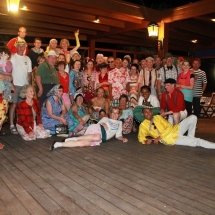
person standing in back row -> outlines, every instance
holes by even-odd
[[[201,97],[205,90],[207,85],[207,77],[205,72],[199,69],[199,68],[201,65],[201,60],[199,58],[195,58],[193,61],[192,66],[193,66],[192,70],[195,78],[194,86],[193,103],[194,115],[196,115],[199,119],[201,109],[200,102]]]

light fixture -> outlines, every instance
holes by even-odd
[[[210,19],[214,22],[215,22],[215,19]]]
[[[94,21],[95,23],[99,23],[100,21],[99,16],[96,16]]]
[[[20,0],[6,0],[7,2],[8,12],[17,12],[19,8],[19,6]]]
[[[195,39],[190,41],[193,43],[195,43],[199,42]]]
[[[147,26],[149,37],[155,37],[156,36],[157,37],[158,36],[158,32],[159,26],[156,22],[150,22],[148,26]]]
[[[26,11],[28,10],[27,6],[24,5],[22,8],[19,9]]]

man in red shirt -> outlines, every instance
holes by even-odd
[[[174,125],[179,123],[179,122],[187,117],[187,112],[185,108],[184,96],[182,92],[180,90],[176,89],[176,83],[175,79],[169,78],[164,82],[166,91],[162,94],[161,98],[160,109],[161,109],[160,114],[163,117],[168,117],[168,121],[172,124]]]
[[[18,42],[16,41],[25,41],[25,39],[24,39],[27,34],[26,32],[26,28],[22,27],[20,27],[18,31],[18,37],[14,38],[11,39],[7,44],[8,49],[10,50],[11,54],[13,54],[17,53],[17,47],[14,45]],[[27,42],[26,45],[26,49],[25,47],[24,55],[28,55],[28,51]]]

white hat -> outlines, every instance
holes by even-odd
[[[81,57],[78,51],[74,51],[72,54],[72,58],[75,54],[79,55],[79,57]]]
[[[148,57],[144,60],[148,61],[149,60],[154,61],[154,58],[150,57]]]
[[[24,40],[19,40],[15,42],[14,46],[17,47],[19,45],[23,45],[27,46],[26,41]]]
[[[47,55],[47,57],[50,56],[54,56],[58,57],[57,53],[53,50],[50,50]]]

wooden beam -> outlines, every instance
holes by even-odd
[[[17,18],[16,19],[25,17],[25,19],[36,20],[34,21],[39,21],[43,22],[44,20],[47,22],[54,24],[66,24],[69,26],[76,26],[77,28],[77,29],[81,27],[81,28],[97,30],[108,32],[109,32],[110,28],[109,26],[99,25],[96,23],[87,23],[82,21],[74,20],[71,21],[71,19],[67,18],[56,17],[56,15],[53,20],[53,16],[41,14],[35,13],[28,11],[19,11],[19,13],[14,15],[10,14],[10,16]],[[1,10],[2,8],[0,6],[0,14],[2,10]],[[39,27],[39,22],[38,25]]]
[[[47,15],[47,11],[50,16],[52,16],[56,17],[56,15],[63,18],[70,19],[70,22],[74,22],[72,21],[77,20],[87,22],[86,25],[91,24],[95,25],[95,23],[93,22],[95,19],[95,15],[92,15],[84,13],[80,14],[79,12],[72,11],[72,6],[70,10],[64,6],[64,7],[62,10],[60,7],[56,7],[52,4],[56,4],[52,1],[47,1],[49,2],[49,6],[48,4],[46,5],[38,4],[38,2],[34,3],[32,3],[28,2],[28,7],[31,13],[33,12],[36,13],[43,14]],[[102,17],[101,15],[99,24],[97,25],[105,25],[112,26],[120,28],[124,28],[124,22],[117,20],[115,20],[110,18]]]
[[[73,4],[74,5],[85,7],[98,9],[104,11],[109,11],[124,14],[128,15],[142,19],[148,19],[148,14],[150,14],[150,17],[153,17],[154,21],[159,21],[160,16],[160,12],[156,10],[149,8],[145,8],[144,6],[136,5],[126,2],[114,0],[109,0],[107,3],[107,0],[79,0],[81,1],[73,0],[59,0],[62,2],[68,2]]]
[[[46,5],[48,6],[52,5],[57,8],[59,8],[76,11],[80,13],[79,14],[81,13],[81,15],[86,14],[90,14],[95,16],[97,15],[103,17],[111,18],[115,20],[128,21],[126,22],[138,23],[140,24],[143,18],[142,16],[140,17],[124,13],[118,12],[115,7],[115,10],[109,10],[105,7],[110,4],[112,3],[105,1],[104,6],[103,4],[103,9],[97,6],[98,1],[94,0],[90,1],[87,5],[82,0],[80,1],[75,1],[73,2],[69,0],[62,1],[56,1],[48,0],[44,1],[38,0],[26,0],[26,2],[30,2],[38,4]],[[123,4],[121,4],[118,3],[118,8]]]
[[[175,23],[170,23],[170,29],[169,27],[170,35],[169,33],[170,38],[172,38],[185,41],[190,41],[194,39],[205,41],[205,36],[202,35],[197,33],[193,34],[188,31],[179,29],[172,27],[171,26]],[[213,37],[207,36],[207,41],[214,41],[214,38]]]
[[[125,28],[121,29],[117,28],[110,28],[110,33],[100,32],[98,32],[97,36],[94,37],[94,39],[97,39],[110,37],[114,35],[121,34],[125,32],[127,32],[134,31],[139,29],[146,28],[149,22],[144,20],[143,19],[141,24],[139,24],[125,23]]]
[[[215,12],[215,1],[213,0],[206,0],[202,1],[199,1],[194,3],[190,3],[186,5],[163,11],[161,20],[166,23],[174,22],[177,21],[191,18],[208,14],[213,13]]]
[[[200,26],[202,25],[198,22],[196,22],[192,20],[187,20],[185,21],[180,21],[172,23],[171,22],[171,27],[177,28],[182,30],[180,31],[186,31],[186,30],[190,32],[192,32],[199,35],[199,34],[202,35],[206,36],[211,35],[209,36],[215,38],[215,34],[212,33],[210,28],[209,28],[206,26]],[[194,35],[193,35],[194,37],[196,36]]]
[[[31,27],[38,29],[38,21],[30,20],[24,18],[16,19],[15,18],[15,17],[4,16],[1,20],[1,25],[3,25],[7,27],[8,28],[14,29],[15,28],[13,24],[12,26],[11,23],[16,23],[16,25],[23,26],[25,26],[27,29],[28,31],[28,26]],[[78,29],[76,28],[71,26],[67,26],[63,24],[59,24],[48,23],[44,21],[41,20],[39,26],[40,28],[53,30],[54,29],[61,32],[62,31],[67,32],[72,34]],[[88,29],[79,29],[80,33],[81,36],[81,34],[96,35],[97,33],[97,31]]]

